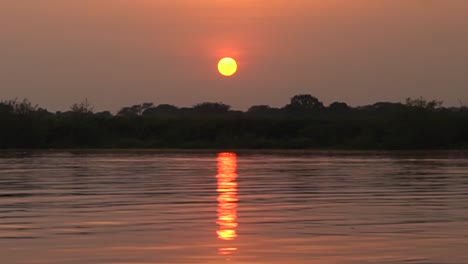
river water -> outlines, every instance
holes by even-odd
[[[223,263],[256,264],[365,264],[370,263],[387,264],[468,264],[468,154],[457,152],[399,153],[395,152],[310,152],[276,151],[272,152],[114,151],[49,151],[45,152],[0,152],[0,264],[7,264],[219,264]]]

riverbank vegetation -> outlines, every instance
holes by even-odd
[[[468,149],[468,107],[443,107],[440,101],[427,101],[422,98],[408,99],[402,103],[381,102],[366,106],[352,107],[342,102],[335,102],[326,106],[318,99],[308,94],[292,96],[289,105],[279,108],[262,105],[251,106],[247,111],[236,111],[226,104],[209,102],[201,103],[189,108],[182,108],[167,104],[144,103],[123,108],[117,113],[93,111],[93,107],[86,101],[72,105],[69,111],[52,113],[31,103],[27,100],[0,101],[0,149],[39,148],[180,148],[279,149]]]

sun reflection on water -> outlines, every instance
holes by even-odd
[[[217,179],[218,185],[217,189],[218,195],[217,202],[218,200],[218,221],[217,219],[218,228],[217,232],[218,238],[224,241],[231,241],[237,239],[237,234],[236,229],[238,225],[237,220],[237,209],[238,197],[237,199],[238,186],[236,180],[238,176],[236,172],[237,168],[237,155],[234,153],[220,153],[218,156],[218,170]],[[238,250],[234,247],[226,247],[224,248],[220,248],[219,253],[222,255],[229,255]]]

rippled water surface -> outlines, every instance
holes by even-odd
[[[468,162],[466,154],[450,152],[416,153],[296,152],[230,153],[200,152],[112,151],[85,152],[0,152],[0,264],[96,264],[217,263],[268,264],[272,263],[305,264],[363,264],[372,263],[421,264],[468,263]]]

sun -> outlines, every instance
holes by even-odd
[[[234,75],[237,71],[238,66],[236,61],[233,58],[229,57],[225,57],[218,62],[218,70],[221,75],[228,77]]]

